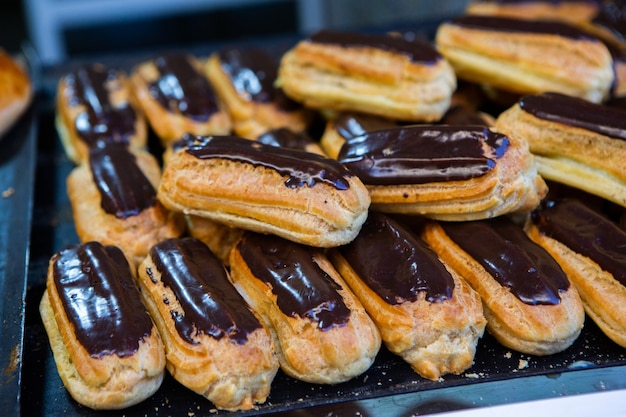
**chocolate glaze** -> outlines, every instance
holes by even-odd
[[[121,250],[113,246],[104,246],[97,242],[88,242],[83,244],[70,246],[55,254],[52,259],[52,269],[53,281],[68,319],[72,326],[78,341],[92,358],[98,358],[114,354],[122,358],[131,356],[138,351],[140,341],[151,335],[153,324],[142,302],[128,262]]]
[[[399,36],[382,35],[328,30],[322,30],[310,36],[309,40],[314,43],[331,44],[335,44],[344,47],[370,47],[380,49],[405,55],[412,61],[417,63],[434,64],[443,58],[432,45],[424,41],[416,39],[412,41],[407,40]]]
[[[352,113],[342,113],[333,121],[333,125],[339,135],[345,139],[350,139],[364,134],[369,132],[397,127],[397,123],[388,119],[376,116]]]
[[[345,190],[349,188],[348,178],[353,176],[345,167],[335,160],[305,151],[272,146],[234,136],[210,136],[197,141],[193,144],[186,147],[186,152],[200,159],[222,158],[272,169],[289,178],[285,182],[285,186],[292,188],[298,188],[304,186],[313,187],[317,182],[322,182],[334,187],[339,190]]]
[[[504,216],[493,219],[468,222],[440,222],[442,227],[446,233],[462,250],[466,252],[477,262],[497,281],[524,303],[531,305],[555,305],[561,303],[559,293],[566,291],[569,287],[569,281],[557,262],[540,246],[534,243],[524,232],[522,228]]]
[[[101,65],[97,64],[89,67],[81,67],[67,75],[64,79],[67,88],[66,92],[71,107],[83,106],[85,110],[77,115],[75,122],[75,127],[79,136],[89,147],[94,146],[100,141],[111,142],[111,141],[128,143],[135,132],[136,112],[127,102],[121,107],[115,107],[110,99],[110,94],[125,87],[120,82],[120,73],[116,70]]]
[[[174,293],[178,302],[183,309],[184,315],[172,310],[171,314],[175,322],[175,327],[182,338],[190,344],[197,344],[196,336],[206,334],[218,340],[225,336],[236,343],[244,345],[250,333],[262,326],[230,281],[223,265],[203,242],[193,238],[171,238],[163,241],[153,246],[150,251],[150,256],[160,274],[161,282]],[[153,279],[154,273],[148,269],[147,273]]]
[[[626,231],[605,216],[593,210],[579,200],[573,199],[560,199],[558,200],[545,200],[540,207],[532,212],[532,220],[543,234],[560,242],[575,252],[587,257],[594,261],[604,270],[610,274],[623,285],[626,285]]]
[[[154,63],[160,74],[159,78],[148,86],[152,97],[156,100],[167,110],[176,114],[181,114],[198,121],[206,121],[218,110],[214,92],[205,76],[196,70],[186,54],[168,54],[154,58]]]
[[[293,130],[286,128],[278,128],[266,132],[260,135],[256,140],[261,143],[271,146],[302,150],[306,150],[307,146],[314,144],[313,140],[306,132],[294,132]]]
[[[482,126],[415,125],[410,127],[396,128],[372,132],[347,140],[340,151],[337,159],[366,184],[377,185],[408,184],[419,184],[468,179],[482,176],[494,168],[497,159],[503,156],[510,143],[507,137]]]
[[[350,312],[338,291],[342,289],[313,259],[313,255],[317,253],[316,249],[301,245],[273,235],[265,235],[247,232],[237,245],[237,249],[255,277],[268,285],[276,296],[277,305],[286,316],[297,318],[306,318],[315,323],[320,330],[325,331],[337,327],[344,326],[349,320]]]
[[[136,158],[125,145],[117,143],[113,143],[100,147],[91,148],[89,154],[89,163],[93,179],[99,191],[101,198],[101,206],[105,212],[114,215],[118,218],[123,219],[137,215],[144,210],[154,206],[157,202],[155,189],[136,163]]]
[[[518,103],[521,109],[538,118],[587,130],[617,139],[626,140],[626,113],[623,109],[590,102],[586,100],[557,93],[544,93],[522,97]]]
[[[389,304],[396,305],[417,300],[420,293],[425,292],[426,300],[430,302],[441,302],[451,298],[454,288],[454,280],[433,251],[422,241],[396,221],[381,213],[371,212],[356,239],[350,243],[338,248],[342,255],[362,280],[377,294]]]

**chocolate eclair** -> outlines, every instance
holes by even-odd
[[[255,140],[266,145],[295,149],[315,153],[321,155],[326,156],[319,143],[312,138],[307,132],[301,131],[295,131],[285,127],[272,129],[265,132],[258,136]]]
[[[166,210],[157,199],[157,189],[161,176],[161,169],[155,157],[146,150],[138,149],[133,151],[125,144],[120,142],[90,149],[86,160],[80,165],[74,168],[67,178],[67,191],[71,205],[75,229],[81,242],[95,241],[118,246],[136,266],[144,259],[150,247],[159,241],[167,238],[180,236],[185,229],[181,216]]]
[[[272,233],[297,242],[313,246],[326,247],[347,243],[355,237],[367,215],[370,200],[368,191],[358,178],[337,161],[311,152],[267,145],[235,136],[198,137],[196,142],[172,154],[164,170],[158,191],[158,199],[169,209],[191,215],[203,217],[238,228],[264,233]]]
[[[594,102],[602,102],[608,98],[614,81],[613,60],[608,48],[602,41],[580,28],[562,21],[546,20],[534,20],[519,18],[478,15],[465,15],[440,24],[435,39],[436,48],[452,65],[458,78],[519,95],[534,94],[549,91],[559,92]]]
[[[54,254],[49,261],[45,290],[39,306],[41,317],[49,339],[57,369],[64,385],[72,397],[81,404],[94,409],[122,409],[145,400],[157,391],[163,379],[165,368],[165,353],[163,344],[157,329],[141,301],[140,295],[134,280],[134,270],[121,250],[114,246],[105,246],[95,241],[69,246]]]
[[[286,128],[298,132],[305,131],[312,117],[311,111],[287,97],[282,90],[275,85],[279,63],[279,59],[264,50],[256,48],[226,48],[213,53],[206,62],[204,70],[215,89],[216,93],[225,106],[233,122],[233,133],[238,136],[253,140],[270,129]]]
[[[531,215],[532,220],[527,226],[527,232],[530,237],[552,255],[560,265],[580,294],[586,313],[610,339],[621,346],[626,347],[626,257],[624,250],[626,246],[626,233],[624,229],[604,215],[598,212],[576,199],[545,200]]]
[[[338,160],[359,177],[369,190],[372,208],[381,212],[423,215],[435,219],[454,221],[484,219],[511,212],[528,211],[536,206],[547,191],[546,185],[537,172],[526,142],[515,136],[507,136],[485,126],[471,125],[427,125],[423,124],[375,131],[347,140],[338,156]]]
[[[288,96],[310,108],[324,110],[361,112],[404,121],[431,122],[439,119],[449,106],[452,94],[456,86],[456,76],[448,62],[429,43],[417,40],[409,41],[399,36],[358,33],[340,31],[322,30],[300,41],[282,56],[276,82]]]
[[[371,212],[358,237],[352,243],[329,250],[329,258],[361,302],[380,330],[383,342],[390,351],[402,357],[418,373],[425,378],[436,380],[447,373],[460,374],[472,365],[478,340],[483,334],[486,322],[478,294],[454,271],[445,266],[431,249],[407,228],[383,213]]]
[[[534,243],[524,232],[523,228],[504,215],[494,219],[469,222],[430,222],[425,226],[422,237],[443,261],[464,278],[481,297],[488,330],[502,345],[520,352],[536,355],[548,355],[566,350],[576,339],[582,330],[585,316],[583,306],[576,287],[571,285],[566,274],[552,256],[540,246]]]
[[[147,129],[144,115],[137,109],[131,92],[131,88],[127,75],[120,69],[108,67],[102,64],[95,64],[90,66],[81,66],[61,77],[57,85],[55,125],[65,152],[70,160],[78,164],[86,159],[90,148],[97,146],[99,143],[120,142],[134,148],[143,148],[147,141]]]
[[[331,384],[343,382],[362,374],[372,365],[381,345],[380,333],[361,304],[328,260],[322,250],[295,243],[277,236],[246,232],[231,252],[230,259],[231,277],[235,286],[248,302],[260,315],[271,331],[276,347],[281,369],[287,374],[297,379],[312,383]]]
[[[137,65],[132,70],[130,79],[133,93],[139,106],[145,114],[150,125],[165,147],[179,139],[186,133],[199,135],[222,134],[229,134],[232,127],[231,118],[217,96],[213,87],[204,73],[202,62],[191,54],[171,52],[173,53],[159,55]]]
[[[626,206],[626,171],[623,164],[626,159],[626,111],[622,109],[589,102],[585,100],[557,93],[545,93],[523,97],[496,119],[496,128],[511,136],[522,138],[528,142],[530,150],[535,156],[538,171],[543,178],[577,188],[611,201],[622,206]]]
[[[167,368],[172,376],[184,386],[212,401],[217,408],[231,410],[247,410],[266,400],[279,365],[275,353],[273,342],[267,329],[230,282],[229,275],[223,264],[201,241],[192,238],[162,240],[151,248],[149,254],[138,268],[138,280],[144,302],[162,336],[166,348]]]
[[[583,24],[590,21],[596,17],[600,8],[599,2],[592,0],[505,0],[498,0],[494,1],[474,1],[469,3],[464,12],[469,15],[480,15],[537,20],[562,21],[574,24]]]

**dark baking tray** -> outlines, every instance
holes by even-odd
[[[38,305],[43,293],[48,260],[53,253],[66,245],[78,242],[65,189],[65,179],[73,167],[63,152],[54,127],[53,96],[56,77],[65,71],[67,67],[57,67],[49,70],[37,120],[39,134],[32,232],[32,241],[28,281],[21,391],[21,416],[88,416],[111,415],[138,416],[195,416],[233,415],[242,416],[267,414],[288,415],[414,415],[511,402],[606,390],[626,388],[626,351],[605,337],[592,322],[587,321],[581,335],[572,347],[561,353],[545,357],[538,357],[521,354],[502,347],[487,333],[479,342],[474,365],[460,376],[449,375],[436,382],[421,378],[404,362],[383,348],[372,367],[359,377],[339,385],[315,385],[294,380],[279,372],[273,383],[271,393],[266,403],[251,411],[241,412],[217,411],[210,402],[186,389],[168,376],[157,393],[139,405],[117,412],[96,412],[79,405],[70,398],[60,381],[38,311]],[[113,57],[106,62],[129,68],[128,58]],[[288,46],[289,40],[270,44]],[[192,52],[202,55],[209,51],[204,49]]]

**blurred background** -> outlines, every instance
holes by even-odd
[[[0,7],[0,34],[2,38],[0,45],[10,52],[18,52],[25,41],[34,47],[44,64],[54,64],[77,56],[196,44],[262,36],[299,33],[306,34],[323,27],[330,28],[356,29],[402,23],[415,23],[434,21],[461,13],[467,4],[468,0],[442,0],[435,2],[423,0],[2,0]]]

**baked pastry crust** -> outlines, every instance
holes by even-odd
[[[0,47],[0,137],[4,135],[16,122],[26,110],[32,101],[34,91],[30,77],[22,65],[4,50]]]
[[[529,1],[513,2],[489,1],[473,1],[468,4],[465,10],[466,14],[484,15],[515,18],[522,18],[532,20],[540,19],[549,20],[560,20],[576,24],[590,21],[598,12],[598,7],[597,3],[588,0],[576,1],[558,1],[533,0]]]

